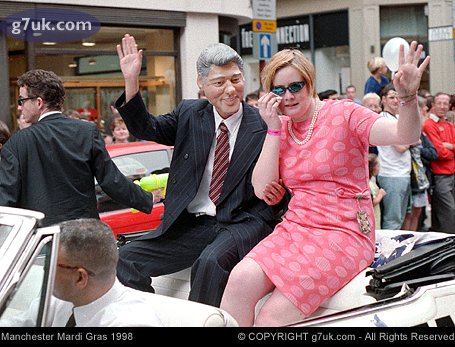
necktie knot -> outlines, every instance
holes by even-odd
[[[221,133],[227,134],[228,133],[228,129],[225,123],[223,122],[221,122],[219,126],[220,134],[221,136]]]

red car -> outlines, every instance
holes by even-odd
[[[148,141],[142,142],[134,142],[122,144],[115,144],[107,145],[106,147],[111,157],[123,174],[133,180],[139,180],[143,177],[153,174],[158,174],[167,173],[169,169],[173,151],[173,147],[159,144]],[[114,201],[97,186],[98,212],[99,210],[101,220],[111,227],[115,236],[119,241],[136,236],[147,231],[156,229],[161,222],[164,209],[163,203],[159,202],[155,204],[151,214],[147,214],[140,212],[134,212],[128,207]]]

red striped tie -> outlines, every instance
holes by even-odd
[[[225,124],[222,122],[219,126],[220,133],[217,138],[215,152],[213,170],[212,174],[212,178],[209,191],[209,196],[212,201],[216,205],[220,196],[225,177],[229,166],[229,147],[228,130]]]

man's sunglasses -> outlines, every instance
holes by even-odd
[[[288,90],[292,93],[296,93],[302,89],[306,84],[306,82],[302,81],[300,82],[294,82],[288,85],[288,87],[282,86],[273,86],[271,90],[271,92],[272,92],[277,95],[281,95],[285,94],[286,90]]]
[[[38,98],[35,96],[31,96],[33,97],[29,97],[25,98],[21,97],[17,99],[17,103],[19,106],[23,106],[23,105],[26,100],[34,99]]]

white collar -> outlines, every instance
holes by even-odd
[[[39,117],[38,122],[44,118],[50,115],[54,114],[61,113],[60,111],[51,111],[47,112],[43,114]]]
[[[123,290],[124,286],[120,283],[117,277],[112,287],[104,294],[100,297],[94,301],[88,304],[82,306],[74,307],[74,311],[76,322],[81,322],[81,325],[92,318],[94,314],[106,307],[109,304],[115,301],[119,296]]]
[[[437,123],[441,121],[441,118],[438,116],[432,113],[430,113],[429,118],[430,118],[435,122]]]
[[[213,109],[215,117],[215,129],[217,130],[221,122],[225,123],[228,129],[230,134],[232,134],[237,125],[240,123],[240,120],[243,114],[243,107],[242,103],[240,103],[240,107],[238,111],[230,116],[226,119],[222,118],[217,111],[215,107]]]

